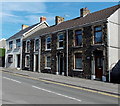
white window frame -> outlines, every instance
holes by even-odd
[[[18,38],[15,40],[16,44],[16,49],[21,47],[21,40],[22,39]],[[20,39],[20,47],[17,47],[17,40]]]
[[[31,55],[26,55],[25,58],[25,67],[29,68],[30,66],[30,61],[29,62],[29,66],[27,66],[27,62],[26,64],[27,60],[27,58],[28,56],[30,60],[30,56]]]
[[[46,51],[52,50],[51,49],[51,40],[50,43],[47,42],[47,39],[50,38],[51,39],[51,36],[48,36],[45,38],[46,42],[45,40],[45,45]],[[47,45],[50,44],[50,49],[47,48]]]
[[[61,46],[60,48],[59,44],[60,42],[64,42],[64,33],[59,33],[57,37],[57,49],[63,49],[64,47],[64,43],[62,48]],[[63,36],[63,40],[59,40],[59,36]]]
[[[31,41],[29,40],[27,40],[26,43],[26,53],[30,53],[30,51],[28,51],[27,43]]]
[[[34,52],[39,51],[40,40],[39,38],[35,38],[34,41]],[[39,41],[38,44],[38,50],[36,50],[36,40],[38,40]]]
[[[81,53],[74,53],[74,67],[73,71],[83,71],[83,65],[82,63],[82,68],[80,69],[76,69],[75,64],[76,66],[76,59],[75,61],[76,57],[75,59],[75,54],[83,54]],[[82,57],[81,58],[82,60]]]
[[[13,63],[13,56],[11,53],[9,56],[8,54],[8,63],[10,63],[10,64]],[[9,58],[12,58],[11,63],[9,60]]]
[[[12,50],[13,48],[13,41],[12,40],[8,42],[8,45],[9,49],[7,50]],[[12,42],[12,49],[10,49],[10,42]]]
[[[78,29],[74,30],[74,46],[77,47],[83,47],[83,29]],[[82,45],[81,46],[77,45],[76,44],[76,31],[82,31],[82,36],[81,34],[82,38]]]
[[[45,69],[51,69],[51,67],[48,67],[47,64],[47,57],[50,57],[50,64],[51,62],[51,56],[49,55],[47,56],[45,56]]]
[[[97,25],[93,27],[94,32],[93,37],[93,44],[98,45],[103,43],[103,41],[101,42],[95,42],[95,32],[102,32],[102,38],[103,38],[103,32],[102,28],[103,30],[102,25]],[[97,27],[101,27],[101,30],[97,31],[95,31],[96,26]],[[103,40],[103,39],[102,39],[102,40]]]

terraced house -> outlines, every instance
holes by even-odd
[[[14,68],[16,68],[21,69],[22,67],[22,40],[24,36],[28,36],[35,32],[36,31],[43,28],[48,27],[48,25],[46,21],[46,18],[45,17],[41,17],[40,20],[40,22],[31,26],[23,25],[22,24],[22,29],[18,32],[6,40],[6,50],[5,63],[5,67]]]
[[[63,20],[65,19],[59,16],[56,16],[55,21],[55,25],[39,30],[27,37],[23,38],[22,62],[22,69],[27,69],[32,71],[43,72],[62,75],[69,76],[75,76],[83,78],[88,78],[101,80],[106,81],[106,76],[110,71],[113,66],[117,63],[120,58],[120,37],[118,32],[120,27],[120,20],[118,20],[120,13],[119,5],[118,5],[108,8],[92,13],[86,8],[84,8],[80,9],[80,17],[78,17],[74,19],[66,21]]]

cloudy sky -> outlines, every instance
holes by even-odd
[[[1,33],[0,34],[0,39],[3,38],[8,38],[16,33],[21,30],[21,26],[22,24],[31,25],[35,24],[39,22],[39,17],[44,16],[47,18],[47,21],[49,25],[52,25],[56,22],[53,21],[55,20],[54,17],[57,16],[61,16],[65,18],[65,20],[67,20],[75,18],[79,16],[80,16],[80,8],[86,7],[92,12],[93,12],[118,4],[118,2],[83,2],[0,2],[0,22],[2,23],[0,27],[0,32],[3,32]]]

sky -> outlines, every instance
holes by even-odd
[[[32,25],[40,22],[40,18],[41,16],[45,16],[47,18],[47,22],[50,26],[55,24],[55,16],[61,16],[65,18],[65,21],[68,20],[75,18],[80,16],[80,9],[86,7],[92,12],[98,11],[105,8],[113,6],[118,4],[118,2],[0,2],[0,23],[1,21],[0,30],[0,39],[4,38],[6,39],[13,35],[21,30],[22,23],[30,26]]]

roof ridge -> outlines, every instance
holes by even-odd
[[[89,15],[99,12],[104,11],[108,9],[113,8],[117,6],[120,7],[120,4],[117,5],[113,6],[112,6],[101,10],[90,13],[83,17],[78,17],[65,21],[61,23],[60,24],[62,24],[62,23],[70,21],[75,20],[82,18],[84,18]],[[58,24],[58,25],[59,25],[59,24]]]

